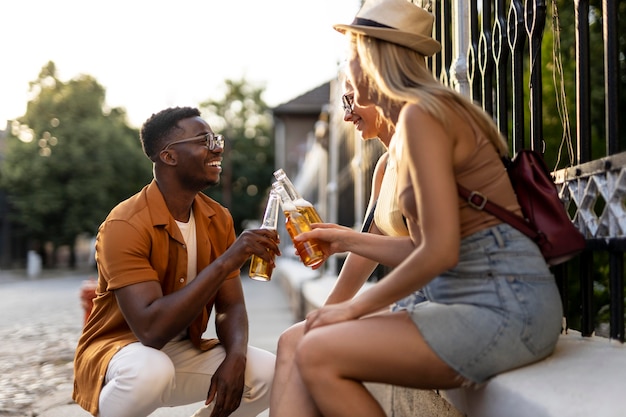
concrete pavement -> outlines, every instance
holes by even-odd
[[[20,273],[0,271],[0,338],[13,341],[0,348],[0,373],[2,377],[0,384],[0,416],[36,415],[40,417],[89,417],[90,415],[71,400],[72,378],[71,360],[82,323],[82,312],[79,300],[79,288],[82,281],[94,275],[93,271],[74,272],[60,271],[53,273],[45,271],[39,278],[29,279]],[[277,340],[281,332],[292,324],[294,320],[287,298],[279,282],[280,268],[274,271],[274,280],[267,282],[253,281],[243,274],[242,279],[250,319],[250,344],[275,353]],[[200,402],[192,405],[157,410],[149,417],[188,417],[201,406]],[[260,417],[268,415],[266,410]]]

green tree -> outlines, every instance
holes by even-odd
[[[38,78],[29,85],[34,98],[28,103],[26,114],[12,123],[5,156],[0,167],[0,185],[7,195],[12,211],[12,220],[22,226],[24,238],[38,245],[50,241],[55,249],[62,245],[69,245],[72,256],[70,263],[74,267],[74,243],[78,235],[84,233],[93,235],[108,212],[117,202],[130,196],[151,179],[151,163],[143,154],[136,130],[128,126],[125,111],[119,108],[107,109],[105,105],[105,90],[91,76],[81,75],[67,82],[57,79],[55,64],[50,61],[41,71]]]
[[[260,218],[263,213],[263,205],[272,182],[274,167],[274,140],[272,134],[272,116],[270,110],[262,98],[263,89],[248,83],[245,79],[237,80],[225,80],[225,93],[223,99],[217,101],[209,100],[201,104],[200,108],[208,113],[206,117],[214,131],[224,134],[226,138],[221,186],[207,190],[207,194],[229,208],[233,216],[237,233],[244,229],[247,221]]]

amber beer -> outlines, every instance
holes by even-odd
[[[318,265],[325,260],[324,254],[319,247],[316,240],[311,239],[311,240],[299,242],[293,241],[304,265],[311,267]],[[286,221],[286,228],[292,240],[296,236],[300,234],[311,230],[310,224],[307,218],[297,210],[285,211]]]
[[[266,207],[261,228],[266,229],[276,230],[280,201],[280,197],[273,189],[270,193]],[[255,255],[252,255],[249,270],[249,277],[252,279],[262,281],[270,281],[273,270],[273,265],[261,258]]]
[[[270,281],[273,270],[273,266],[267,262],[263,259],[255,255],[252,255],[250,265],[249,274],[249,278],[260,281]]]
[[[296,204],[297,211],[301,214],[307,219],[309,223],[322,223],[322,220],[319,214],[315,208],[312,204],[305,200],[303,201],[309,204],[304,204],[298,205]]]
[[[310,222],[306,216],[300,212],[287,192],[281,182],[275,182],[272,186],[274,191],[279,195],[283,212],[286,218],[286,228],[291,238],[295,245],[299,255],[304,265],[311,267],[317,266],[325,260],[324,254],[316,240],[312,239],[302,242],[295,242],[293,239],[300,234],[311,230]]]

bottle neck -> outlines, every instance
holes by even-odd
[[[294,186],[288,178],[285,178],[281,180],[283,186],[289,195],[292,200],[294,201],[302,199],[302,198],[295,188]]]
[[[263,218],[262,228],[267,229],[276,229],[277,223],[278,214],[280,207],[280,196],[273,191],[270,194]]]
[[[291,198],[294,201],[302,198],[289,178],[282,169],[274,173],[275,177],[283,186]]]
[[[284,187],[282,181],[277,183],[273,184],[273,189],[279,197],[283,212],[287,213],[287,212],[296,210],[296,207],[294,201]]]

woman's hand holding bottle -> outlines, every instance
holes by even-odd
[[[310,231],[304,232],[298,235],[293,239],[294,243],[313,239],[317,241],[319,246],[326,258],[334,254],[347,251],[347,243],[350,236],[357,232],[348,227],[330,223],[312,223]]]

